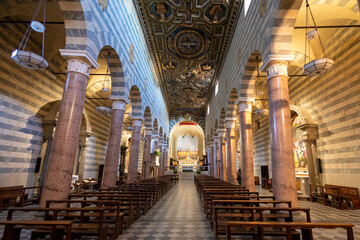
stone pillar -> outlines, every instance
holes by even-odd
[[[163,148],[162,141],[158,141],[158,144],[157,144],[160,154],[161,152],[159,160],[158,174],[158,178],[159,177],[163,176],[163,170],[162,172],[163,164]]]
[[[210,158],[209,160],[211,169],[210,167],[210,176],[214,177],[214,172],[215,174],[214,169],[215,169],[214,158],[214,141],[210,141]]]
[[[133,127],[130,146],[129,165],[129,167],[127,179],[127,183],[135,183],[137,179],[138,170],[139,158],[140,142],[141,136],[142,120],[140,119],[133,119],[132,127]]]
[[[68,60],[67,76],[61,103],[60,104],[58,119],[50,155],[48,169],[42,191],[40,203],[40,207],[45,207],[46,201],[49,200],[66,200],[70,190],[74,163],[78,149],[78,141],[84,104],[86,89],[91,67],[87,60],[88,59],[72,59]]]
[[[87,139],[92,135],[94,135],[90,132],[83,132],[81,133],[80,134],[79,144],[80,146],[80,156],[78,164],[78,169],[77,173],[79,177],[79,181],[82,181],[84,178],[84,174],[86,155],[86,148],[88,144],[87,143]]]
[[[168,169],[168,147],[169,146],[165,145],[163,150],[164,154],[164,176],[165,174],[165,173]]]
[[[146,127],[144,133],[145,131],[145,138],[143,154],[143,179],[147,179],[151,178],[150,159],[151,147],[151,143],[152,133],[153,129],[151,128]]]
[[[235,119],[233,118],[225,118],[226,126],[226,132],[227,152],[227,164],[226,162],[227,169],[227,182],[228,182],[232,184],[237,184],[237,180],[236,179],[237,175],[236,162],[236,157],[235,128]]]
[[[220,176],[220,180],[225,181],[227,181],[227,177],[226,160],[226,146],[225,142],[226,136],[226,130],[221,128],[217,130],[218,136],[218,141],[219,155],[218,153],[220,164],[219,168]]]
[[[49,159],[52,146],[53,139],[53,135],[54,129],[56,125],[56,121],[54,120],[43,120],[43,141],[46,142],[47,142],[46,149],[43,161],[42,167],[40,172],[41,172],[39,183],[39,186],[43,186],[48,167]]]
[[[295,171],[292,134],[290,112],[287,69],[288,61],[292,60],[294,56],[275,56],[273,55],[268,57],[262,66],[261,71],[266,70],[268,87],[269,103],[270,132],[271,140],[272,177],[273,179],[272,183],[274,195],[277,200],[288,200],[292,201],[292,206],[297,208],[298,204]]]
[[[240,143],[241,165],[241,185],[243,186],[251,192],[255,192],[254,171],[253,151],[252,130],[252,120],[251,116],[252,112],[252,105],[253,100],[248,99],[239,97],[237,101],[239,115],[240,131]]]
[[[154,151],[158,149],[159,149],[159,143],[160,145],[159,136],[157,135],[153,135],[153,137],[152,137],[154,140]],[[157,178],[159,175],[159,166],[156,166],[156,162],[153,164],[155,164],[154,171],[154,178]],[[154,159],[156,159],[156,156],[154,156]]]
[[[110,129],[106,155],[103,174],[102,184],[101,188],[107,188],[116,186],[117,178],[118,180],[117,174],[119,166],[120,150],[121,139],[122,133],[122,129],[126,104],[128,103],[127,99],[125,100],[114,100],[112,106]]]
[[[214,135],[213,138],[213,148],[214,150],[213,155],[214,171],[214,176],[215,178],[219,178],[218,173],[218,145],[217,141],[218,143],[217,135]]]
[[[318,126],[315,124],[305,124],[298,127],[299,129],[303,130],[303,132],[302,136],[305,142],[306,146],[307,161],[309,177],[309,183],[312,184],[319,184],[319,178],[316,173],[317,171],[315,165],[315,160],[313,155],[312,146],[315,142],[318,137]]]

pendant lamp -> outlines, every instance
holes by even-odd
[[[41,0],[36,10],[32,19],[31,23],[27,29],[25,34],[18,48],[12,52],[11,57],[14,61],[20,65],[20,66],[35,70],[43,70],[48,67],[48,63],[44,57],[45,32],[45,27],[46,5],[46,0]],[[32,30],[39,33],[42,33],[42,51],[41,56],[33,52],[29,51],[24,51],[30,37]],[[43,6],[43,23],[36,21],[37,16],[40,11],[42,4]]]

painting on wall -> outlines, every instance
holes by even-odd
[[[304,141],[303,140],[302,135],[302,131],[297,127],[301,125],[300,117],[294,112],[292,112],[292,119],[291,124],[292,122],[293,142],[293,147],[294,155],[295,169],[297,173],[307,173],[307,159],[306,146]]]

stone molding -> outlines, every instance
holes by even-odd
[[[293,61],[293,60],[295,56],[293,55],[269,55],[265,60],[260,68],[260,71],[264,72],[265,71],[273,64],[277,62],[289,62]]]
[[[268,80],[269,79],[276,76],[288,76],[287,73],[287,67],[289,62],[293,61],[293,60],[295,56],[293,55],[269,55],[264,62],[260,68],[260,71],[264,72],[265,70],[266,72]]]
[[[235,128],[235,123],[236,119],[234,118],[225,118],[226,128]]]
[[[142,127],[142,120],[138,119],[133,119],[132,126],[135,127]]]
[[[117,100],[125,102],[127,104],[131,103],[130,102],[128,98],[126,97],[120,96],[116,96],[110,95],[109,98],[111,100]]]
[[[121,110],[125,111],[126,104],[125,102],[116,100],[116,102],[115,100],[112,104],[112,109],[115,110]]]
[[[242,103],[249,103],[253,104],[255,102],[255,98],[243,97],[238,97],[236,101],[235,100],[235,105],[238,105]]]
[[[277,62],[279,63],[275,63],[269,66],[266,71],[267,77],[269,79],[278,76],[288,76],[287,67],[288,67],[287,63],[283,62]]]
[[[90,67],[92,67],[96,69],[100,66],[99,65],[95,59],[85,50],[79,50],[63,49],[59,49],[61,57],[62,55],[66,60],[75,59],[80,59],[90,65]]]
[[[87,77],[89,77],[90,72],[91,68],[89,64],[79,59],[69,59],[68,61],[67,72],[76,72],[84,75]]]
[[[144,135],[152,135],[153,133],[153,128],[145,127],[144,130]]]
[[[238,106],[238,110],[239,114],[241,112],[252,112],[252,104],[250,103],[240,103]]]

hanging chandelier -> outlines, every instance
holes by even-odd
[[[313,75],[311,76],[319,75],[325,73],[330,70],[333,66],[335,62],[331,59],[326,57],[325,51],[323,46],[315,20],[308,2],[308,0],[306,0],[306,26],[305,47],[305,62],[303,74],[306,75]],[[309,52],[307,56],[307,43],[316,39],[320,39],[319,40],[322,50],[324,57],[319,59],[315,59],[307,63],[307,59],[310,54],[310,45],[308,49]],[[315,30],[309,31],[309,13],[310,15],[313,23],[315,27]]]
[[[35,70],[42,70],[48,68],[48,63],[44,57],[45,32],[45,27],[46,5],[46,0],[41,0],[37,8],[31,21],[31,23],[27,29],[25,34],[18,48],[12,52],[11,57],[15,62],[24,67]],[[30,37],[32,30],[39,33],[42,33],[42,54],[41,56],[30,51],[24,51]],[[36,19],[40,11],[42,4],[43,6],[43,23],[36,21]]]

